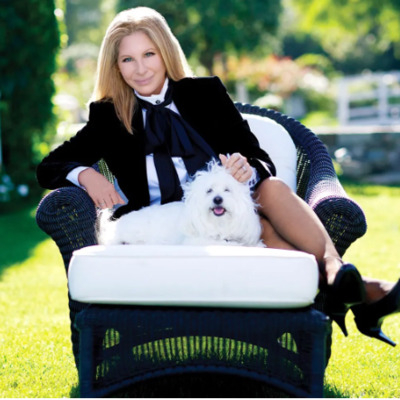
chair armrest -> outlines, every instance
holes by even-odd
[[[253,114],[270,118],[285,128],[290,135],[297,148],[298,154],[298,162],[310,166],[298,172],[297,194],[305,200],[316,213],[326,228],[334,243],[340,255],[344,254],[348,247],[357,239],[365,234],[367,228],[365,216],[359,205],[348,197],[337,176],[330,156],[321,140],[309,129],[293,118],[271,109],[266,109],[246,104],[235,103],[240,112]],[[300,177],[299,173],[307,175]]]
[[[326,228],[339,254],[342,256],[351,244],[356,240],[365,234],[367,227],[365,215],[360,206],[347,195],[337,176],[330,156],[321,140],[307,128],[296,121],[297,128],[301,143],[298,144],[307,154],[312,161],[309,170],[309,177],[307,187],[304,194],[304,199],[316,213]]]
[[[96,210],[93,202],[87,193],[79,187],[72,186],[58,189],[51,192],[44,197],[39,204],[36,214],[36,220],[39,227],[55,241],[62,255],[66,271],[68,271],[69,262],[73,251],[87,246],[97,244],[95,232]]]
[[[342,256],[350,245],[357,239],[365,234],[367,227],[365,215],[360,206],[346,195],[338,179],[321,182],[320,187],[315,187],[313,192],[309,199],[309,203],[311,207],[315,212],[324,225],[333,241],[338,252]]]

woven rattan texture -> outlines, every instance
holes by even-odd
[[[146,308],[91,306],[77,316],[77,325],[81,332],[81,356],[80,375],[81,395],[85,397],[105,396],[124,387],[140,381],[170,374],[207,372],[225,374],[232,374],[264,382],[294,396],[305,397],[322,397],[326,341],[332,327],[325,315],[310,308],[296,311],[248,310],[173,308]],[[216,395],[211,389],[210,396]]]

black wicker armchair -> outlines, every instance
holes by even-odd
[[[337,177],[330,157],[325,147],[316,135],[297,121],[276,111],[238,103],[236,106],[241,113],[254,114],[274,120],[288,131],[297,149],[297,192],[312,208],[324,224],[335,244],[339,253],[343,255],[348,247],[366,232],[365,216],[359,206],[347,196]],[[65,187],[53,191],[44,197],[38,207],[36,217],[39,227],[54,239],[60,251],[67,271],[73,251],[96,243],[95,228],[96,210],[92,201],[85,191],[77,187]],[[265,381],[293,395],[318,397],[322,395],[321,388],[304,387],[305,374],[301,373],[294,383],[280,382],[275,374]],[[87,349],[79,350],[79,332],[75,321],[82,325],[82,316],[77,316],[81,311],[87,308],[87,304],[79,303],[70,299],[69,304],[70,310],[73,350],[77,365],[79,367],[79,356],[84,357]],[[266,331],[271,319],[282,319],[282,324],[286,323],[287,315],[251,313],[246,317],[242,314],[229,314],[232,318],[226,320],[226,323],[216,322],[215,318],[225,319],[227,314],[220,310],[218,318],[214,315],[209,317],[219,326],[232,324],[232,320],[236,320],[240,326],[240,318],[246,318],[249,323],[257,325],[259,321],[264,321]],[[150,310],[149,318],[155,321],[168,317],[175,319],[177,314],[172,310],[163,315],[160,310]],[[201,314],[201,321],[194,321],[190,310],[182,317],[188,319],[186,323],[198,324],[201,331],[206,313]],[[110,319],[120,318],[125,309],[117,308],[113,310],[105,306]],[[84,394],[89,395],[106,395],[110,391],[99,389],[96,393],[91,385]],[[113,337],[111,331],[106,332],[102,343],[119,342],[120,338]],[[315,308],[320,311],[324,310],[324,294],[320,293]],[[144,310],[139,309],[133,318],[140,318],[141,327],[145,324]],[[112,177],[104,164],[99,161],[98,168],[112,181]],[[151,377],[158,377],[156,373],[152,372],[136,379],[136,382]],[[99,366],[95,367],[97,376],[106,374],[111,364],[107,364],[106,371],[101,372]],[[223,369],[222,365],[215,365],[204,372],[211,372]],[[182,373],[185,368],[175,366],[174,373]],[[81,376],[81,387],[89,384],[82,381],[82,377],[88,375],[84,371]],[[232,366],[227,365],[225,373],[233,372]],[[316,311],[320,321],[326,319],[320,312]],[[289,330],[279,330],[280,336]],[[301,387],[297,392],[292,388],[296,386]],[[310,327],[315,316],[311,314]],[[171,365],[165,367],[171,374]],[[89,311],[89,318],[93,317],[93,311]],[[197,364],[196,371],[202,372]],[[329,336],[327,351],[329,357]],[[233,346],[228,340],[227,347]],[[248,377],[255,378],[249,372]],[[271,347],[270,354],[274,353]],[[273,365],[267,368],[273,369]]]

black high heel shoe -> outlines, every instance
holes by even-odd
[[[352,311],[355,317],[355,322],[358,329],[362,334],[378,339],[394,347],[397,344],[393,341],[382,332],[381,328],[384,318],[395,313],[400,312],[400,279],[389,293],[379,300],[370,304],[363,304],[352,307]]]
[[[345,317],[350,307],[363,303],[366,295],[365,291],[365,287],[360,274],[355,266],[349,263],[347,263],[342,265],[337,273],[332,285],[327,285],[327,292],[326,311],[332,320],[336,322],[341,329],[344,335],[349,336],[345,324]]]

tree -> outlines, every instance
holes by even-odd
[[[187,57],[195,56],[200,62],[211,74],[214,58],[218,55],[229,53],[243,54],[256,51],[257,49],[270,50],[273,41],[271,35],[276,32],[279,24],[279,15],[282,9],[280,0],[250,0],[246,1],[238,0],[211,0],[199,2],[198,0],[178,0],[174,1],[156,0],[148,0],[144,4],[159,11],[165,17],[174,33],[180,42]],[[120,0],[117,6],[118,10],[144,5],[143,1],[135,0]]]
[[[360,72],[364,69],[389,69],[398,64],[400,57],[400,2],[396,0],[285,0],[285,9],[289,9],[293,12],[291,21],[287,24],[292,35],[296,38],[303,38],[307,35],[322,46],[323,50],[334,61],[336,66],[345,72],[350,73]]]
[[[37,150],[46,134],[46,126],[52,119],[52,105],[51,98],[54,92],[52,75],[56,67],[56,55],[59,43],[59,33],[55,13],[54,0],[1,0],[0,7],[0,88],[2,95],[2,109],[1,114],[4,167],[15,183],[32,183],[34,176],[35,164],[38,160]]]
[[[68,45],[70,46],[79,43],[90,43],[95,46],[100,47],[101,42],[107,26],[114,15],[115,1],[113,0],[65,0],[65,22],[68,34]]]

